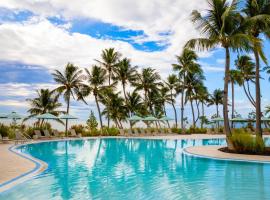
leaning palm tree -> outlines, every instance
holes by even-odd
[[[240,86],[243,86],[244,91],[248,99],[253,106],[256,107],[256,103],[250,91],[250,82],[255,82],[255,64],[250,57],[246,55],[241,55],[243,56],[238,56],[236,60],[235,59],[235,64],[236,68],[240,71],[240,75],[236,75],[241,77],[241,79],[238,78],[237,84]]]
[[[197,54],[193,51],[189,49],[185,48],[181,54],[180,56],[176,56],[177,62],[176,64],[172,64],[174,70],[179,72],[179,78],[180,86],[178,89],[180,90],[181,94],[181,127],[184,132],[183,126],[184,128],[184,110],[186,85],[187,77],[188,74],[197,73],[201,73],[201,69],[199,65],[196,62],[198,58]]]
[[[58,101],[59,97],[60,96],[47,89],[42,89],[37,91],[37,97],[36,97],[32,99],[27,99],[30,105],[30,109],[26,112],[29,112],[30,114],[26,119],[25,117],[24,121],[42,114],[49,113],[54,115],[57,116],[62,113],[64,113],[63,111],[57,110],[61,108],[62,104]],[[44,120],[38,120],[38,123],[41,127],[43,124]],[[57,119],[58,122],[63,123],[60,119]]]
[[[223,103],[224,130],[227,136],[228,148],[234,148],[228,139],[231,135],[228,114],[228,85],[229,81],[230,59],[230,51],[235,49],[246,50],[250,49],[249,43],[251,39],[247,34],[243,33],[243,29],[241,25],[241,21],[239,18],[239,14],[237,10],[237,1],[233,0],[231,3],[227,0],[208,0],[208,5],[209,7],[205,14],[202,14],[196,10],[192,12],[192,21],[199,26],[197,27],[205,37],[192,39],[187,42],[186,46],[193,49],[197,48],[199,50],[207,50],[212,49],[218,46],[222,46],[224,48],[226,61],[225,62],[224,94]]]
[[[90,72],[88,69],[85,69],[87,76],[87,82],[88,84],[83,87],[83,96],[87,96],[91,94],[93,94],[98,111],[99,115],[99,119],[101,127],[101,129],[103,128],[102,117],[99,102],[105,89],[106,89],[106,86],[104,85],[107,79],[107,75],[106,70],[98,66],[94,65],[94,67],[93,65]]]
[[[247,0],[244,7],[243,11],[245,14],[245,24],[247,24],[247,33],[253,37],[258,38],[260,37],[260,34],[264,34],[268,39],[270,36],[270,31],[269,33],[270,23],[270,4],[269,0]],[[256,87],[256,132],[257,136],[262,137],[261,118],[262,115],[261,110],[261,104],[260,81],[260,59],[261,59],[265,62],[267,62],[266,58],[263,53],[262,49],[261,44],[255,41],[256,42],[252,42],[252,49],[255,57],[256,69],[256,79],[255,77]]]
[[[136,72],[137,67],[132,67],[128,58],[123,58],[125,59],[120,60],[116,67],[115,67],[114,71],[115,77],[114,75],[114,80],[119,81],[121,82],[125,99],[126,102],[127,100],[126,87],[128,83],[132,84],[136,81],[137,75],[137,70]]]
[[[167,81],[165,83],[169,89],[170,93],[170,103],[172,106],[174,111],[175,121],[176,128],[178,127],[177,118],[177,114],[175,106],[175,99],[178,93],[177,87],[179,86],[179,82],[178,77],[174,74],[167,76]]]
[[[69,114],[70,104],[70,99],[72,96],[74,100],[76,96],[76,98],[79,98],[84,101],[80,89],[83,85],[83,78],[82,71],[78,67],[73,65],[72,63],[68,63],[65,68],[64,73],[62,73],[58,70],[57,70],[53,73],[52,74],[56,83],[60,85],[53,91],[59,94],[63,94],[65,100],[67,104],[67,108],[66,113]],[[68,120],[67,118],[66,123],[65,131],[67,135]]]
[[[215,105],[216,107],[216,115],[217,117],[221,116],[219,114],[219,105],[222,105],[223,103],[224,94],[222,90],[221,89],[218,89],[214,90],[214,91],[209,100],[209,102],[208,106]]]

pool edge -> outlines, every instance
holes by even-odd
[[[28,160],[35,164],[35,167],[28,171],[0,184],[0,194],[9,190],[15,187],[15,186],[24,182],[39,174],[48,168],[48,164],[30,155],[17,151],[17,147],[18,148],[22,146],[26,146],[33,143],[28,143],[26,144],[14,145],[8,148],[9,151],[17,155],[18,156]]]

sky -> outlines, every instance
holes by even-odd
[[[100,59],[101,49],[113,47],[124,56],[130,58],[133,66],[137,65],[141,69],[147,67],[151,67],[161,74],[163,79],[173,72],[171,64],[176,62],[175,56],[180,54],[184,45],[190,39],[201,35],[191,22],[190,17],[192,10],[196,9],[203,12],[207,7],[206,1],[202,0],[198,4],[198,0],[139,0],[135,1],[117,0],[78,0],[74,1],[56,0],[0,0],[0,113],[8,113],[12,111],[16,111],[26,116],[29,106],[26,99],[35,97],[37,89],[46,88],[52,89],[57,86],[50,74],[56,69],[62,70],[67,63],[71,62],[83,68],[89,68],[95,63],[94,59]],[[224,51],[220,47],[211,51],[203,52],[198,52],[200,63],[205,73],[206,79],[205,83],[210,93],[216,88],[223,88],[224,66]],[[71,101],[71,113],[79,118],[75,123],[84,123],[92,109],[97,117],[97,113],[93,96],[87,98],[88,106],[81,102]],[[254,109],[246,97],[242,88],[236,86],[236,111],[244,117]],[[269,91],[270,85],[268,80],[269,76],[262,71],[262,107],[269,105],[270,95]],[[265,40],[264,50],[268,58],[270,49],[269,42]],[[212,116],[215,112],[215,108],[210,107],[205,109],[208,116]],[[184,114],[191,120],[191,111],[188,104]],[[173,116],[172,107],[168,104],[166,108],[169,115]],[[180,100],[178,97],[176,103],[178,117],[180,110]],[[237,54],[232,52],[231,68],[234,68],[233,64]],[[251,90],[254,95],[254,87],[252,86]],[[65,107],[65,102],[63,102],[63,110]]]

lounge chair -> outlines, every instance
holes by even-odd
[[[51,135],[48,130],[44,130],[43,132],[45,136],[46,137],[48,138],[55,137]]]
[[[16,130],[15,133],[15,144],[19,144],[19,143],[23,144],[23,143],[27,142],[27,138],[24,137],[20,132]]]
[[[81,134],[77,134],[75,130],[76,129],[71,129],[70,132],[71,133],[71,137],[81,137]]]
[[[35,136],[34,139],[43,139],[46,137],[41,135],[41,131],[39,130],[34,130],[35,135],[33,136]]]

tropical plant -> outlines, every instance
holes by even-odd
[[[177,118],[177,114],[175,106],[175,99],[178,93],[179,82],[178,77],[174,74],[167,76],[167,81],[165,83],[169,89],[170,94],[169,98],[169,102],[172,106],[174,111],[175,123],[176,128],[178,128]]]
[[[93,131],[91,130],[96,130],[98,126],[98,123],[94,114],[92,110],[90,111],[90,115],[86,122],[86,123],[88,130]]]
[[[181,92],[181,128],[183,132],[184,130],[184,111],[185,97],[185,93],[187,82],[186,84],[188,76],[193,74],[200,73],[202,72],[200,67],[196,62],[198,58],[198,57],[195,52],[189,49],[185,48],[180,56],[176,56],[177,62],[176,64],[172,64],[174,70],[177,71],[178,71],[179,77],[180,86],[178,87],[178,91]]]
[[[225,132],[228,138],[231,134],[228,115],[228,85],[229,81],[230,59],[230,50],[240,49],[241,50],[248,50],[250,46],[249,45],[251,38],[247,34],[243,33],[243,29],[241,26],[241,20],[239,20],[239,14],[237,10],[237,3],[239,2],[233,0],[232,2],[225,0],[208,0],[208,10],[203,15],[196,10],[192,12],[192,21],[199,26],[197,27],[205,37],[192,39],[187,42],[186,46],[193,49],[197,48],[199,50],[207,50],[212,49],[218,46],[222,46],[225,51],[225,55],[226,59],[225,64],[224,92],[223,105],[224,127]],[[234,147],[228,141],[228,142],[229,149]]]
[[[37,90],[37,97],[36,97],[32,99],[27,99],[26,101],[29,103],[30,107],[27,112],[31,113],[30,114],[29,116],[24,119],[24,121],[42,114],[49,113],[54,115],[57,116],[62,113],[64,113],[64,111],[60,111],[59,109],[61,108],[62,104],[58,101],[59,97],[59,95],[53,92],[48,89],[40,89],[42,90]],[[41,126],[42,126],[44,122],[44,118],[43,120],[38,120],[38,125]],[[63,122],[59,119],[55,120],[63,124]]]
[[[235,61],[235,65],[239,72],[234,72],[234,74],[233,74],[237,84],[240,86],[243,86],[244,91],[248,99],[253,106],[256,107],[256,103],[250,91],[250,82],[255,82],[255,65],[250,57],[246,55],[241,55],[243,56],[238,56],[236,60]]]
[[[220,117],[219,112],[219,105],[222,105],[223,103],[224,94],[222,90],[220,89],[215,89],[213,93],[209,99],[209,101],[208,106],[215,105],[216,107],[216,117]]]
[[[244,7],[243,11],[245,14],[245,24],[247,24],[247,33],[252,36],[256,38],[260,38],[260,34],[264,34],[268,39],[270,36],[269,28],[270,26],[270,4],[269,0],[247,0]],[[260,43],[255,40],[253,40],[252,45],[252,49],[255,57],[256,69],[255,74],[256,96],[256,133],[261,139],[262,137],[261,118],[261,102],[260,81],[260,59],[261,59],[266,63],[267,61],[262,50],[262,46],[261,43]]]
[[[63,94],[65,102],[67,103],[67,106],[66,113],[69,114],[70,106],[70,99],[71,97],[83,100],[82,95],[80,89],[83,85],[83,79],[82,70],[75,66],[71,63],[68,63],[65,67],[64,73],[62,73],[58,70],[55,70],[52,74],[56,83],[60,85],[52,92],[56,92],[58,94]],[[66,123],[65,131],[67,135],[68,120],[67,118]]]
[[[130,60],[126,58],[120,60],[118,64],[116,66],[114,70],[114,75],[115,73],[114,80],[119,81],[121,82],[125,99],[126,103],[127,102],[126,85],[129,83],[133,84],[136,80],[137,76],[137,70],[136,72],[137,67],[132,67],[130,63]]]
[[[153,69],[151,68],[144,68],[143,70],[142,68],[142,73],[138,75],[138,79],[134,84],[135,88],[136,87],[135,91],[143,91],[145,99],[144,99],[146,107],[149,108],[149,112],[154,115],[154,111],[152,105],[152,100],[150,97],[150,95],[158,91],[158,87],[161,86],[162,86],[161,79],[160,75]]]
[[[108,88],[104,85],[107,79],[107,77],[106,70],[96,65],[94,65],[91,67],[91,71],[90,71],[87,69],[85,69],[86,73],[87,85],[84,85],[83,90],[82,88],[83,94],[83,96],[87,96],[91,94],[94,96],[96,105],[98,110],[99,116],[100,126],[102,130],[103,126],[103,125],[101,112],[99,102],[104,92],[104,91]]]

